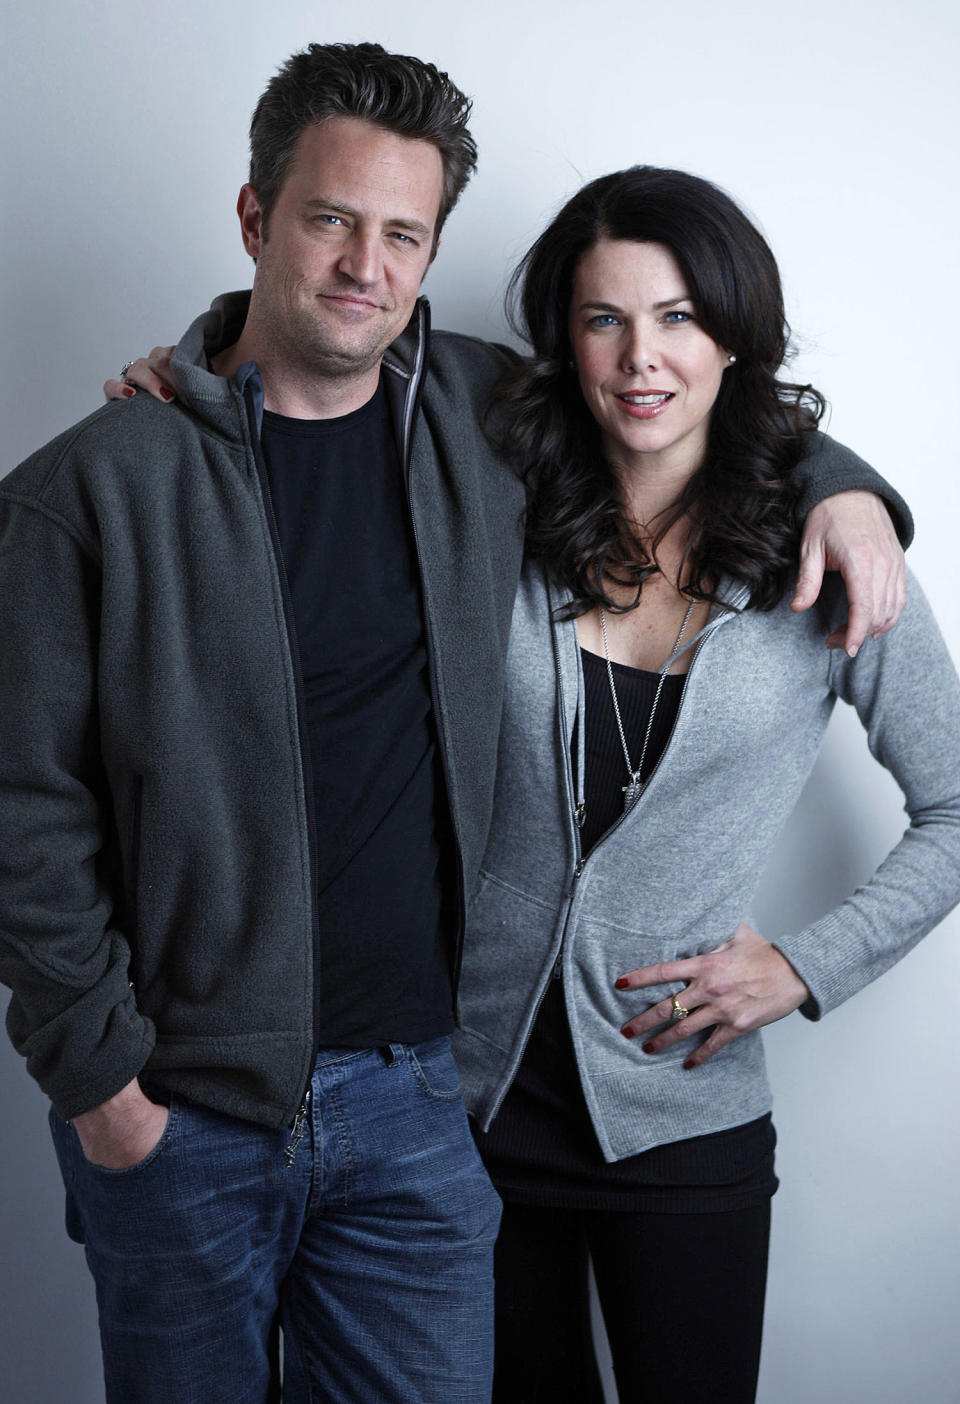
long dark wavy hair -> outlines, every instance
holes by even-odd
[[[529,490],[526,530],[528,552],[544,560],[553,579],[573,595],[565,617],[576,617],[599,604],[616,613],[637,607],[643,582],[656,568],[656,546],[683,515],[692,522],[684,559],[687,596],[713,601],[722,574],[749,587],[749,608],[770,609],[779,601],[797,559],[796,487],[791,474],[802,453],[802,434],[817,427],[826,404],[817,390],[777,379],[790,345],[776,260],[764,238],[728,195],[706,180],[678,171],[640,165],[589,182],[561,210],[513,272],[507,295],[508,318],[534,353],[502,382],[489,425],[504,451],[524,474]],[[644,544],[626,522],[618,479],[603,453],[599,429],[582,396],[571,357],[568,318],[576,269],[582,256],[602,238],[667,245],[679,262],[702,328],[737,359],[724,373],[711,416],[705,460],[673,505],[656,520],[652,542]],[[610,585],[634,587],[629,603],[617,604],[607,593]]]

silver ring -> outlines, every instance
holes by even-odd
[[[134,360],[130,360],[122,365],[119,375],[119,379],[125,383],[127,383],[126,379],[127,373],[134,363]]]
[[[679,1002],[679,995],[675,994],[672,998],[673,1009],[672,1020],[681,1020],[689,1016],[690,1011]]]

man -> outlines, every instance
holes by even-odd
[[[261,1401],[278,1397],[275,1321],[283,1321],[285,1400],[482,1401],[490,1388],[492,1248],[499,1208],[473,1149],[449,1051],[464,897],[476,877],[490,812],[505,645],[521,558],[523,490],[477,424],[506,353],[464,337],[428,335],[427,306],[417,298],[444,223],[475,163],[466,98],[432,66],[367,45],[329,45],[293,57],[263,94],[251,124],[251,177],[237,203],[244,245],[256,262],[252,296],[221,299],[187,331],[172,360],[183,405],[166,410],[147,397],[101,410],[32,457],[0,485],[0,627],[16,663],[0,683],[3,718],[0,976],[12,986],[9,1033],[49,1098],[72,1235],[84,1243],[97,1287],[108,1401]],[[820,446],[807,468],[816,489],[877,486],[871,471],[837,447]],[[821,532],[809,548],[808,604],[829,539]],[[849,633],[886,623],[884,608]]]

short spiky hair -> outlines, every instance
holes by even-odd
[[[375,43],[324,45],[314,44],[292,56],[269,82],[254,111],[250,129],[250,182],[256,191],[266,225],[290,165],[299,136],[307,126],[335,117],[357,117],[401,136],[428,141],[437,147],[443,163],[443,188],[435,239],[476,167],[477,149],[467,125],[473,103],[436,66],[413,57],[391,54]]]

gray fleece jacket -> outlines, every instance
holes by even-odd
[[[633,968],[705,953],[727,939],[747,915],[764,863],[809,774],[837,696],[856,707],[875,757],[895,776],[905,795],[910,826],[868,883],[813,925],[775,940],[811,990],[802,1012],[817,1019],[896,962],[960,900],[960,683],[926,602],[914,579],[906,612],[893,632],[865,644],[855,660],[824,647],[824,634],[847,610],[842,587],[831,586],[832,602],[801,616],[791,613],[786,598],[772,613],[734,612],[744,593],[731,588],[698,638],[672,736],[640,799],[582,861],[575,812],[583,792],[583,682],[576,627],[550,617],[562,599],[547,586],[540,566],[530,565],[521,579],[510,640],[493,824],[476,891],[468,909],[461,1001],[462,1027],[454,1038],[468,1105],[486,1129],[512,1081],[548,979],[562,971],[568,1016],[585,1096],[603,1154],[610,1162],[659,1144],[735,1126],[763,1114],[771,1105],[759,1032],[739,1037],[697,1070],[682,1069],[691,1040],[651,1057],[618,1032],[627,1017],[683,988],[677,983],[632,993],[615,990],[615,978]]]
[[[286,613],[285,586],[258,461],[257,374],[230,383],[207,370],[207,357],[237,339],[246,313],[247,295],[232,295],[192,324],[173,356],[183,402],[167,408],[145,396],[107,405],[41,450],[0,483],[0,719],[0,978],[12,987],[7,1029],[33,1075],[66,1118],[101,1103],[141,1072],[172,1091],[231,1114],[277,1127],[293,1120],[314,1058],[314,859],[301,722],[300,675]],[[472,886],[483,849],[492,797],[505,651],[522,550],[523,487],[478,430],[478,416],[506,362],[505,353],[473,339],[438,333],[428,347],[425,303],[385,359],[388,394],[396,413],[422,582],[438,735],[464,888]]]
[[[209,373],[207,357],[238,339],[249,295],[219,299],[187,332],[173,357],[182,403],[166,408],[146,396],[107,405],[36,453],[0,484],[0,720],[0,979],[12,987],[7,1029],[35,1077],[65,1118],[100,1104],[142,1071],[171,1091],[236,1116],[278,1127],[293,1119],[309,1077],[318,1030],[314,1026],[314,850],[303,738],[300,672],[287,616],[285,585],[261,474],[256,368],[229,382]],[[388,392],[396,414],[422,583],[434,709],[464,892],[473,889],[491,814],[506,648],[522,553],[522,485],[480,432],[479,415],[510,354],[470,338],[438,332],[429,342],[423,303],[385,359]],[[819,435],[808,445],[806,504],[843,487],[888,491],[872,469]]]

